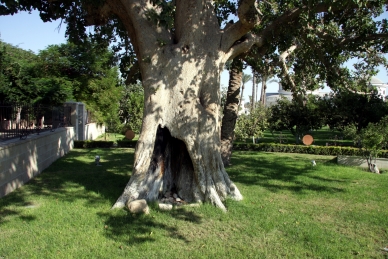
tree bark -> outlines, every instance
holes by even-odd
[[[251,110],[252,112],[255,108],[255,104],[256,90],[256,73],[253,69],[252,67],[252,95],[251,106]]]
[[[128,1],[119,6],[112,6],[123,22],[131,37],[135,37],[134,48],[138,57],[144,90],[144,109],[142,129],[136,146],[133,173],[122,194],[112,208],[122,208],[130,201],[141,199],[156,201],[167,192],[174,192],[186,202],[209,202],[226,211],[223,201],[228,197],[241,201],[242,196],[225,171],[220,148],[220,92],[219,88],[221,70],[233,51],[226,47],[222,42],[230,40],[231,36],[219,29],[218,21],[211,4],[204,4],[200,1],[177,1],[175,33],[165,34],[162,28],[153,31],[151,22],[138,16],[150,8],[156,8],[145,1],[140,6],[132,5],[132,1]]]
[[[262,82],[261,94],[260,101],[264,108],[266,104],[266,92],[267,86],[266,82],[267,80],[267,76],[265,75],[263,75]]]
[[[241,110],[243,111],[244,109],[244,100],[243,96],[245,87],[245,83],[243,82],[242,81],[241,92],[240,99],[240,103],[239,105]]]
[[[235,126],[238,115],[239,101],[240,86],[242,82],[243,70],[243,62],[239,59],[234,59],[231,65],[229,83],[227,94],[226,102],[224,108],[224,115],[222,120],[221,133],[221,153],[222,159],[224,166],[229,166],[232,152],[233,145],[234,131]]]

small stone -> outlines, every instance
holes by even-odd
[[[164,196],[164,197],[169,198],[171,195],[171,191],[170,193],[169,191],[165,193]]]
[[[182,201],[179,197],[175,199],[176,201],[177,202],[181,202]]]
[[[173,207],[172,204],[159,203],[159,209],[164,210],[172,210]]]
[[[179,198],[178,197],[178,196],[175,192],[173,195],[174,200],[175,199]]]
[[[139,199],[141,200],[136,200],[128,202],[127,205],[128,208],[131,213],[138,214],[140,213],[149,214],[149,208],[147,203],[145,199]]]
[[[170,203],[174,203],[175,201],[176,200],[172,197],[170,197],[169,200]]]

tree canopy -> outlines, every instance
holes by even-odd
[[[290,0],[286,1],[276,0],[261,1],[247,0],[236,1],[218,0],[213,2],[214,10],[224,34],[228,36],[227,48],[230,52],[229,59],[241,54],[245,61],[261,74],[268,70],[267,66],[272,64],[285,89],[302,92],[319,88],[324,82],[334,90],[345,87],[352,88],[359,86],[351,83],[357,78],[368,82],[368,77],[376,73],[376,66],[387,63],[382,54],[387,52],[387,20],[379,18],[388,2],[384,0],[369,1],[363,0],[332,1],[328,0]],[[148,57],[139,57],[140,41],[136,39],[137,22],[142,15],[149,22],[153,22],[152,29],[158,33],[143,31],[144,34],[151,33],[147,38],[155,40],[155,46],[163,46],[172,42],[176,42],[185,25],[182,23],[184,14],[179,14],[183,9],[179,1],[156,0],[148,1],[128,1],[133,8],[142,8],[145,12],[131,15],[127,25],[123,22],[123,13],[117,8],[122,8],[123,4],[119,0],[101,1],[80,0],[76,1],[1,1],[0,15],[8,15],[23,11],[39,10],[43,21],[60,19],[67,25],[66,34],[72,42],[85,43],[90,35],[106,44],[111,43],[120,61],[121,74],[129,76],[128,82],[135,82],[139,77],[139,60],[144,61]],[[287,61],[290,73],[285,75],[280,61],[280,54],[295,45],[294,52]],[[355,73],[342,65],[349,59],[356,59],[355,69],[363,71]],[[91,25],[95,26],[91,33],[87,33],[85,28]],[[189,1],[203,5],[199,1]]]
[[[118,117],[119,92],[120,92],[118,73],[112,54],[107,48],[90,43],[79,46],[72,43],[68,43],[59,45],[52,45],[41,51],[37,55],[6,43],[0,41],[0,89],[1,99],[8,103],[48,106],[54,106],[61,105],[68,100],[73,99],[86,103],[88,107],[93,113],[94,118],[98,121],[102,122],[108,117]]]

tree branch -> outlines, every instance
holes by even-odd
[[[221,49],[227,51],[236,41],[240,39],[250,31],[254,28],[254,26],[260,23],[259,17],[260,11],[256,8],[255,4],[256,0],[242,0],[238,9],[238,13],[239,21],[236,23],[226,27],[223,32],[223,39],[221,43]]]
[[[292,46],[282,53],[279,57],[279,61],[282,68],[283,74],[288,80],[290,83],[292,88],[292,92],[295,99],[296,95],[296,86],[294,81],[291,77],[290,75],[285,61],[288,56],[297,48],[297,45],[292,45]]]
[[[240,41],[235,42],[235,45],[230,48],[226,56],[225,57],[225,61],[230,60],[243,53],[248,51],[253,45],[257,45],[259,47],[263,46],[264,41],[262,37],[257,35],[251,34],[252,33],[245,35],[245,37]]]

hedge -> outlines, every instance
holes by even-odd
[[[233,150],[250,151],[279,152],[290,153],[312,154],[319,155],[329,155],[336,156],[340,155],[355,156],[363,156],[363,150],[358,148],[337,146],[316,146],[312,145],[310,146],[298,145],[286,144],[264,143],[255,144],[251,143],[233,143]],[[135,148],[137,141],[135,140],[128,141],[127,139],[123,141],[118,141],[116,146],[113,141],[74,141],[74,148],[110,148],[114,147],[123,148]],[[388,158],[388,151],[385,150],[380,153],[379,157],[384,158]]]
[[[81,141],[75,140],[74,143],[74,148],[110,148],[114,146],[114,142],[112,141]]]
[[[136,146],[137,140],[124,140],[122,141],[117,141],[117,147],[126,148],[135,148]]]
[[[74,148],[110,148],[114,147],[127,148],[129,147],[134,148],[136,145],[137,141],[117,141],[117,145],[115,145],[113,141],[76,141],[78,140],[74,141]]]
[[[255,151],[274,152],[295,153],[299,153],[321,155],[329,155],[336,156],[340,155],[355,156],[363,156],[363,150],[358,148],[337,146],[310,146],[296,145],[284,144],[264,143],[256,144],[250,143],[252,144],[235,143],[237,144],[233,144],[233,149],[236,150]],[[380,153],[379,157],[388,158],[388,151],[385,150]]]

